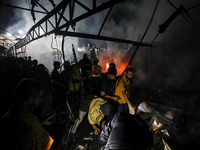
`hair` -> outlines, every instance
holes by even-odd
[[[100,109],[104,115],[109,115],[111,113],[112,109],[112,105],[108,102],[104,103],[103,105],[101,105]]]
[[[26,78],[19,82],[20,83],[16,86],[14,94],[14,101],[13,105],[17,107],[20,107],[23,103],[27,101],[28,97],[32,97],[35,98],[43,88],[41,84],[37,81],[29,78]]]
[[[117,72],[116,68],[109,68],[108,73],[109,74],[116,75],[117,73]]]
[[[54,61],[53,65],[55,66],[58,65],[62,64],[58,61]]]
[[[113,68],[112,67],[116,68],[116,65],[114,63],[110,63],[109,66],[109,68]]]
[[[127,67],[125,71],[127,74],[130,70],[130,72],[134,72],[133,68],[129,67],[128,68]]]

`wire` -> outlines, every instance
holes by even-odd
[[[140,41],[139,42],[139,43],[136,48],[128,64],[120,77],[119,76],[118,82],[117,82],[115,87],[117,87],[119,83],[119,81],[125,71],[129,66],[131,64],[132,60],[134,57],[137,51],[140,46],[140,45],[142,42],[150,26],[153,19],[158,6],[160,0],[157,0],[157,2],[153,12],[152,16],[146,29]]]
[[[133,54],[126,68],[129,66],[132,61],[132,60],[135,55],[137,51],[140,46],[140,45],[142,42],[144,38],[145,37],[148,30],[154,17],[156,11],[158,6],[159,0],[157,0],[157,2],[153,12],[152,16],[146,29],[137,47],[136,48],[136,49]]]
[[[58,49],[57,43],[57,39],[56,41],[56,44],[57,48],[54,48],[53,45],[53,37],[52,35],[51,47],[53,50],[57,50],[58,53],[59,51],[58,56],[58,61],[59,59],[59,52],[60,54],[60,61],[61,59],[62,52]]]

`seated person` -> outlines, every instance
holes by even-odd
[[[0,119],[0,130],[1,146],[1,150],[8,150],[6,149],[13,150],[30,150],[28,149],[37,150],[48,150],[52,146],[53,140],[49,134],[41,125],[37,118],[33,115],[33,111],[37,108],[42,101],[43,91],[42,87],[40,83],[34,80],[30,79],[23,79],[17,86],[15,91],[15,95],[13,104],[9,111]]]
[[[118,112],[109,123],[105,126],[100,135],[100,139],[101,141],[106,143],[104,149],[105,150],[133,150],[131,149],[138,150],[145,150],[152,147],[153,145],[153,133],[149,130],[149,126],[147,124],[155,113],[155,110],[153,106],[146,102],[144,102],[139,105],[137,110],[137,114],[133,113],[133,114],[125,112]],[[131,111],[129,112],[133,112],[135,111]]]

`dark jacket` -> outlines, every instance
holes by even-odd
[[[100,138],[101,141],[106,143],[104,150],[145,150],[149,148],[153,145],[153,133],[150,131],[148,126],[145,121],[141,119],[138,115],[132,115],[128,113],[120,112],[113,117],[113,118],[104,128],[101,133]]]

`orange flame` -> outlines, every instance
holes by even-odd
[[[107,71],[109,67],[109,63],[106,63],[106,69]]]

